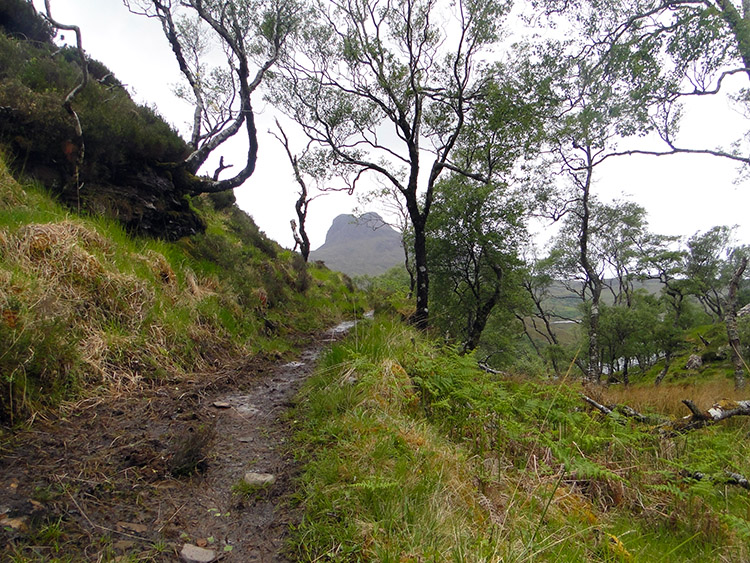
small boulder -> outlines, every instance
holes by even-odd
[[[206,549],[190,544],[184,544],[180,555],[183,561],[187,563],[211,563],[217,557],[213,550]]]
[[[698,369],[703,366],[703,362],[701,357],[697,355],[693,354],[689,358],[687,363],[684,369],[693,370]]]
[[[244,476],[243,479],[247,484],[256,487],[262,487],[269,486],[274,484],[276,479],[274,475],[266,473],[247,472]]]

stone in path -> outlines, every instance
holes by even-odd
[[[214,551],[206,549],[190,544],[185,544],[180,554],[182,560],[186,563],[210,563],[214,560],[216,556]]]
[[[242,479],[249,485],[259,487],[269,486],[274,484],[276,479],[274,475],[266,473],[247,472]]]

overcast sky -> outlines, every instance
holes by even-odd
[[[737,183],[736,165],[723,159],[697,156],[635,157],[613,159],[601,167],[595,190],[602,200],[627,198],[637,202],[648,210],[651,230],[662,234],[689,235],[716,225],[739,225],[737,235],[741,242],[750,243],[750,222],[746,218],[750,201],[750,182]],[[72,23],[81,26],[84,47],[89,55],[101,61],[115,73],[137,102],[157,106],[159,113],[185,135],[192,112],[191,108],[172,94],[173,87],[180,79],[178,67],[157,21],[130,14],[120,0],[51,0],[53,16],[62,23]],[[268,235],[288,248],[293,245],[289,222],[296,217],[294,209],[297,189],[287,157],[278,142],[266,132],[273,125],[273,108],[266,106],[258,93],[253,101],[257,116],[259,139],[258,165],[253,176],[235,192],[240,207],[252,216],[258,225]],[[733,109],[725,99],[696,99],[688,109],[682,128],[682,142],[688,146],[712,148],[719,145],[726,147],[748,127],[748,121]],[[323,244],[328,227],[338,214],[350,212],[357,204],[356,197],[335,193],[312,201],[308,217],[308,229],[313,249]],[[300,149],[301,135],[289,125],[288,134],[296,137]],[[38,10],[44,11],[43,0],[33,0]],[[242,150],[238,150],[237,168],[242,166]],[[72,39],[72,32],[66,32],[66,42]],[[651,148],[659,147],[652,141]]]

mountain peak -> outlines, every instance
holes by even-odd
[[[389,225],[387,225],[380,215],[374,212],[367,212],[358,217],[351,214],[341,214],[334,219],[331,226],[327,232],[325,244],[332,244],[353,239],[367,239],[375,237],[398,235]]]
[[[403,261],[403,254],[400,234],[387,224],[381,216],[373,211],[361,215],[343,214],[336,217],[327,233],[325,244],[311,253],[310,258],[314,260],[322,260],[332,269],[351,275],[378,275],[397,265]]]

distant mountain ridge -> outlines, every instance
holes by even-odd
[[[357,217],[351,214],[343,214],[336,217],[327,233],[325,243],[319,248],[311,252],[310,259],[322,261],[330,268],[351,275],[378,275],[403,262],[403,252],[401,244],[401,235],[383,220],[379,214],[371,212]]]

